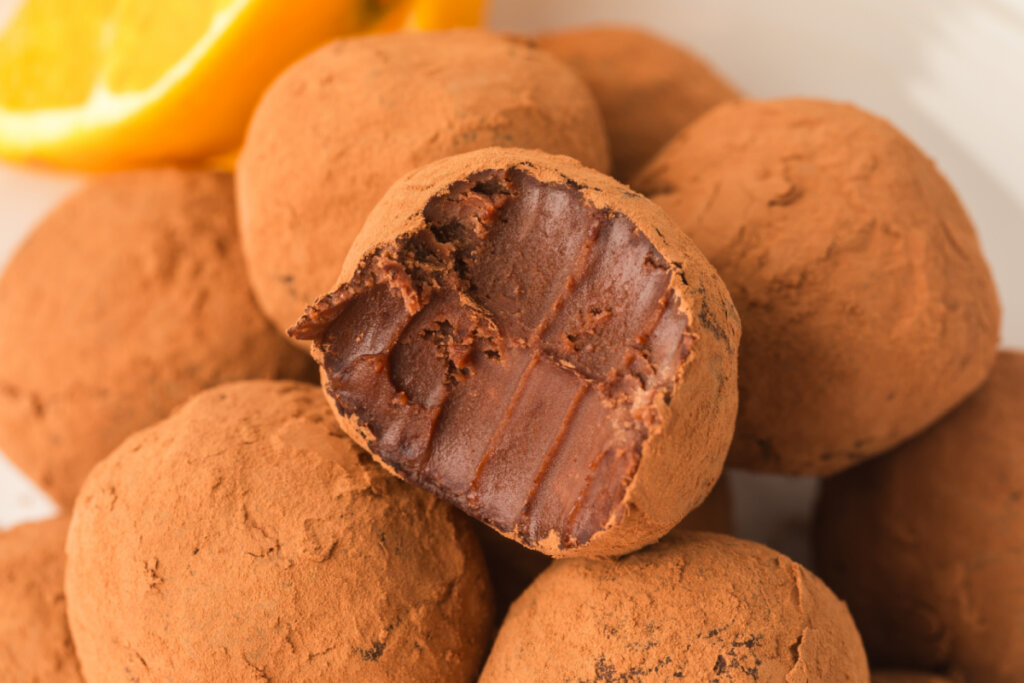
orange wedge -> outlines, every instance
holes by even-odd
[[[480,22],[482,0],[76,0],[27,0],[0,39],[0,157],[85,169],[105,169],[160,162],[203,159],[233,150],[239,144],[252,109],[265,86],[292,61],[332,37],[372,30],[443,28]]]

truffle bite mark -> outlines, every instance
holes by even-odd
[[[312,306],[291,332],[298,338],[315,340],[323,351],[324,387],[343,413],[355,414],[379,458],[403,476],[531,546],[555,534],[563,548],[583,544],[620,513],[619,505],[639,463],[643,442],[660,428],[655,402],[666,400],[693,340],[665,259],[626,216],[591,206],[574,182],[543,183],[521,169],[479,171],[430,200],[423,211],[426,226],[368,252],[350,280]]]

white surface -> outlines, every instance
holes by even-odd
[[[1018,263],[1024,256],[1024,14],[1024,0],[704,0],[492,0],[492,24],[499,29],[528,32],[575,24],[614,21],[642,24],[696,49],[751,97],[805,95],[852,101],[892,120],[937,160],[959,191],[978,228],[1001,290],[1004,311],[1004,343],[1024,347],[1024,274]],[[805,529],[814,481],[734,473],[732,478],[741,534],[769,543],[800,558],[806,558]],[[74,178],[0,166],[0,263],[33,223],[79,181]],[[44,497],[0,463],[0,528],[53,512]],[[0,0],[0,22],[8,14],[15,0]]]

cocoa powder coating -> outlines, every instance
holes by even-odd
[[[568,158],[533,151],[492,148],[444,159],[409,175],[394,185],[370,215],[343,267],[337,288],[312,306],[292,333],[311,341],[326,392],[344,430],[394,473],[455,503],[466,512],[525,545],[554,556],[623,554],[657,540],[703,500],[718,477],[732,432],[736,401],[735,366],[740,324],[722,282],[691,241],[676,231],[660,208],[619,183]]]
[[[547,34],[537,38],[539,46],[570,65],[593,91],[607,127],[614,176],[626,182],[647,163],[663,145],[684,127],[715,105],[738,97],[737,91],[697,56],[644,30],[619,26],[595,26]]]
[[[386,474],[339,432],[318,387],[294,382],[255,381],[224,385],[199,394],[165,420],[130,437],[90,474],[77,501],[68,538],[67,592],[69,621],[86,679],[97,681],[176,680],[185,675],[208,681],[328,681],[333,680],[474,681],[492,634],[493,603],[483,559],[469,526],[449,505]]]
[[[249,290],[237,238],[230,177],[209,172],[165,169],[118,173],[95,180],[44,220],[15,254],[0,281],[0,449],[63,505],[69,506],[89,469],[129,434],[166,416],[173,408],[199,390],[225,381],[249,378],[311,377],[310,362],[278,335],[257,308]]]
[[[740,358],[740,410],[730,463],[748,468],[783,473],[829,475],[895,446],[935,421],[982,384],[995,358],[1000,316],[995,288],[971,223],[954,193],[932,162],[891,125],[851,106],[806,100],[723,103],[675,137],[633,181],[634,186],[663,206],[681,231],[692,237],[721,274],[735,300],[746,330]]]
[[[690,532],[618,560],[584,559],[556,560],[512,606],[501,628],[481,676],[480,683],[503,683],[507,681],[677,680],[714,681],[869,682],[868,664],[849,611],[817,577],[783,555],[757,544],[718,534]]]
[[[68,523],[67,517],[43,522],[25,524],[0,534],[0,679],[17,683],[78,683],[82,682],[66,618],[64,590],[64,546]]]
[[[479,30],[453,30],[422,33],[394,33],[336,40],[297,62],[272,84],[257,107],[239,159],[238,180],[243,245],[257,300],[282,331],[287,330],[311,301],[331,286],[354,238],[372,208],[394,181],[423,164],[457,153],[496,145],[542,149],[579,158],[587,166],[608,170],[608,145],[599,110],[591,93],[571,69],[548,54],[524,43]]]
[[[956,678],[989,683],[1019,682],[1024,667],[1024,353],[1001,353],[985,386],[931,429],[887,455],[825,482],[819,507],[816,534],[819,569],[826,580],[849,604],[875,664],[948,671]]]

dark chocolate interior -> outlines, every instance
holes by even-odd
[[[352,280],[314,305],[292,333],[321,345],[330,394],[343,414],[356,416],[377,455],[410,481],[433,492],[498,529],[533,545],[554,531],[562,548],[582,544],[613,518],[639,462],[642,444],[657,423],[654,401],[665,401],[691,342],[666,261],[624,215],[594,208],[572,183],[541,183],[522,169],[483,171],[455,184],[424,207],[425,227],[365,256]]]

